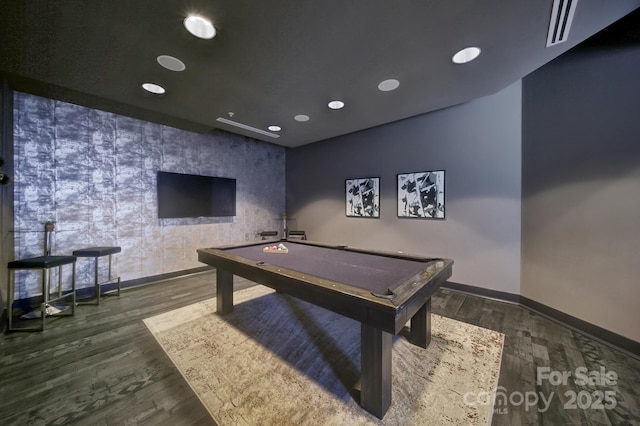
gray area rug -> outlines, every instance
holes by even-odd
[[[353,389],[359,379],[360,361],[360,326],[358,322],[261,286],[257,286],[234,293],[235,312],[224,316],[216,315],[215,298],[146,319],[144,322],[219,425],[279,425],[283,424],[310,425],[391,425],[490,424],[494,405],[478,403],[494,393],[497,386],[504,336],[500,333],[436,315],[432,316],[432,342],[426,350],[410,344],[403,333],[393,338],[392,404],[382,421],[361,408]]]

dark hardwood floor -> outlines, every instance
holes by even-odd
[[[198,399],[143,324],[142,319],[214,296],[215,273],[203,273],[125,290],[120,297],[106,297],[100,306],[85,305],[77,307],[76,316],[51,320],[45,332],[13,332],[6,335],[0,347],[0,425],[59,425],[66,424],[97,425],[207,425],[214,424]],[[432,305],[434,313],[506,333],[499,385],[499,394],[493,417],[493,425],[547,424],[554,425],[572,424],[607,425],[640,424],[640,361],[573,331],[542,316],[519,306],[443,289],[435,294]],[[238,279],[236,289],[251,285],[249,281]],[[566,381],[553,382],[566,372],[572,373]],[[547,369],[543,381],[538,373],[538,367]],[[485,399],[467,395],[469,403]],[[609,408],[590,408],[600,401]],[[617,375],[616,385],[611,384],[611,372]]]

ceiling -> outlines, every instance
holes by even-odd
[[[61,100],[197,132],[208,132],[216,128],[288,147],[299,146],[440,109],[494,93],[516,81],[640,7],[640,0],[574,0],[577,4],[567,40],[551,47],[545,47],[554,0],[519,1],[499,0],[334,0],[312,1],[270,0],[120,0],[100,1],[0,0],[0,74],[16,90]],[[197,38],[185,31],[183,19],[192,12],[211,19],[218,32],[210,41]],[[454,64],[451,59],[458,50],[472,45],[481,49],[480,58],[465,64]],[[179,58],[187,67],[182,73],[165,69],[157,61],[159,54]],[[167,93],[153,96],[140,86],[147,81],[163,86]],[[378,83],[393,78],[401,83],[394,91],[379,91]],[[222,123],[217,118],[231,120],[274,135],[263,134]],[[342,100],[346,107],[334,111],[327,107],[329,100]],[[302,113],[310,119],[301,123],[293,118]],[[282,127],[277,133],[266,130],[270,124]]]

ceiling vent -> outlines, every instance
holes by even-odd
[[[547,40],[546,47],[550,47],[567,40],[572,21],[578,0],[554,0]]]
[[[249,126],[245,124],[230,120],[222,117],[217,117],[216,121],[240,128],[267,136],[274,138],[279,138],[280,135],[262,130],[254,127]]]

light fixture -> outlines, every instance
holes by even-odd
[[[328,103],[328,107],[331,109],[337,110],[343,108],[345,105],[343,101],[337,100],[333,100]]]
[[[276,125],[270,125],[269,127],[268,125],[268,130],[275,132],[281,131],[282,130],[280,126]]]
[[[187,30],[193,35],[199,38],[206,39],[212,39],[216,34],[216,30],[211,21],[203,17],[196,15],[189,15],[184,21],[184,25]]]
[[[468,47],[461,50],[455,54],[452,58],[453,63],[462,64],[467,63],[477,58],[481,54],[481,49],[477,47]]]
[[[161,55],[157,57],[157,62],[163,67],[172,71],[184,71],[186,68],[185,64],[180,60],[174,57],[167,55]]]
[[[161,86],[153,83],[143,83],[142,85],[143,89],[151,93],[161,95],[159,94],[163,94],[167,91]]]
[[[307,115],[301,114],[299,114],[295,116],[294,119],[295,120],[299,122],[305,122],[310,120],[310,117]]]
[[[257,133],[274,138],[279,138],[280,135],[257,128],[238,122],[227,119],[222,117],[217,117],[216,121],[223,123],[240,128],[246,130]]]
[[[388,79],[379,83],[378,88],[381,91],[390,91],[394,90],[399,87],[400,82],[398,80],[394,79]]]

